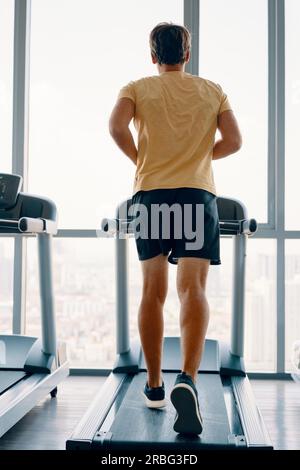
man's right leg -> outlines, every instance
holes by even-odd
[[[180,313],[181,342],[182,358],[182,371],[191,376],[195,383],[203,351],[209,318],[209,308],[205,292],[206,283],[210,260],[198,258],[187,257],[178,259],[177,278],[177,290],[181,306]]]
[[[203,350],[208,323],[209,315],[209,309],[205,294],[206,280],[210,262],[211,261],[203,259],[186,257],[178,259],[177,284],[177,288],[181,306],[180,316],[181,338],[182,362],[182,373],[178,374],[174,387],[171,393],[171,400],[177,412],[174,424],[174,430],[179,433],[184,433],[201,434],[203,427],[203,423],[199,407],[198,394],[195,384]]]

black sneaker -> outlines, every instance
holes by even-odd
[[[158,387],[150,387],[149,388],[148,383],[145,384],[143,395],[145,396],[146,406],[149,408],[161,408],[165,406],[166,405],[165,398],[165,390],[164,383],[162,383],[162,386]]]
[[[200,413],[197,390],[191,377],[184,372],[177,375],[174,387],[172,390],[170,395],[171,401],[177,412],[173,428],[177,433],[190,434],[201,434],[203,427],[203,421]]]

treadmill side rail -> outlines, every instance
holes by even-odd
[[[255,400],[248,377],[241,377],[235,376],[231,378],[233,392],[239,413],[248,448],[265,448],[273,449],[273,447],[259,410],[255,402]]]
[[[36,374],[25,376],[25,378],[17,383],[3,394],[0,397],[0,437],[4,434],[28,412],[43,398],[55,388],[57,384],[66,378],[69,373],[69,367],[67,361],[63,365],[50,374]]]
[[[99,394],[97,394],[94,400],[74,431],[70,439],[67,440],[66,445],[66,450],[90,450],[92,447],[94,438],[105,419],[110,409],[114,402],[116,397],[126,378],[126,374],[119,374],[111,373],[102,388]]]

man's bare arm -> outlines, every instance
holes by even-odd
[[[120,98],[117,102],[111,114],[109,121],[109,130],[112,137],[120,149],[124,152],[126,156],[130,158],[132,162],[136,165],[137,163],[137,149],[131,132],[129,128],[130,122],[134,116],[135,108],[135,104],[131,99],[127,98]]]
[[[242,137],[238,125],[236,118],[231,110],[227,110],[222,113],[218,116],[218,128],[221,134],[221,139],[215,142],[213,150],[213,160],[221,159],[230,155],[236,152],[241,148],[242,144]]]

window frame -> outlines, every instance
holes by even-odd
[[[268,0],[268,153],[267,206],[268,222],[259,224],[259,229],[253,238],[271,238],[276,240],[277,247],[276,254],[276,273],[277,291],[276,298],[277,338],[276,373],[250,373],[251,377],[266,377],[277,378],[290,375],[285,373],[285,239],[300,239],[300,231],[294,230],[285,230],[285,113],[285,0]],[[31,0],[15,0],[14,44],[13,121],[12,172],[23,175],[23,190],[27,190],[28,180],[28,126],[30,27]],[[14,269],[14,284],[13,333],[21,333],[25,332],[26,278],[26,241],[22,241],[20,237],[15,236]],[[187,72],[198,75],[199,71],[199,42],[201,6],[201,0],[183,0],[184,23],[190,30],[193,40],[193,44],[190,61],[186,68]],[[97,230],[85,230],[63,229],[58,231],[57,237],[68,238],[97,238]],[[88,373],[89,369],[81,369],[75,368],[73,372],[77,374]],[[103,374],[104,369],[98,368],[95,373]]]

